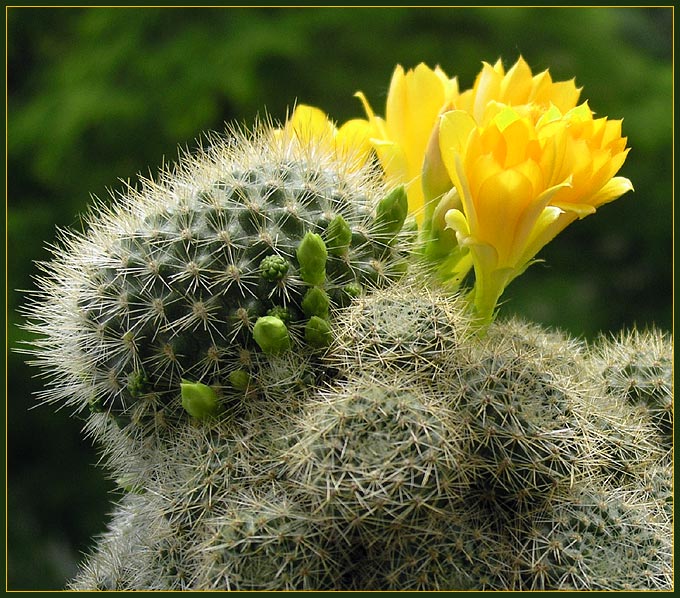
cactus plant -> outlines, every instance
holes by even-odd
[[[211,146],[162,173],[159,181],[143,180],[139,189],[129,187],[110,208],[100,204],[91,214],[86,233],[65,233],[54,260],[45,266],[38,294],[28,311],[39,339],[38,361],[53,383],[44,398],[83,409],[106,412],[124,423],[146,424],[162,413],[171,419],[181,412],[180,395],[192,415],[205,416],[239,399],[243,392],[235,377],[254,376],[268,357],[293,350],[307,352],[324,347],[330,339],[326,322],[330,310],[346,304],[352,296],[400,277],[405,265],[405,244],[397,241],[406,216],[406,196],[400,187],[388,193],[374,168],[337,160],[325,141],[304,148],[293,138],[264,125],[257,131],[236,133],[226,140],[210,139]],[[188,384],[183,395],[178,392],[183,382],[212,387],[212,406],[190,407],[201,399]]]
[[[434,377],[437,371],[456,358],[456,352],[473,333],[473,322],[460,296],[448,294],[428,281],[426,274],[412,266],[412,276],[388,287],[360,297],[349,308],[337,314],[334,340],[326,358],[340,371],[351,373],[364,366],[376,366],[389,371],[401,371],[415,368]]]
[[[533,516],[520,555],[521,564],[516,584],[523,589],[537,590],[558,588],[562,589],[619,590],[645,589],[649,590],[668,589],[672,578],[672,542],[666,526],[655,518],[644,502],[629,501],[615,490],[598,488],[593,485],[586,488],[580,488]]]
[[[264,125],[253,134],[235,133],[165,171],[158,182],[143,181],[139,189],[128,189],[111,207],[95,207],[85,233],[66,233],[26,310],[38,338],[30,352],[50,382],[42,397],[85,414],[87,432],[98,438],[106,464],[122,495],[108,527],[69,586],[74,589],[235,590],[380,590],[669,589],[672,585],[672,475],[669,449],[672,384],[670,339],[655,331],[590,344],[518,319],[478,320],[467,299],[438,284],[407,259],[412,238],[403,187],[387,188],[378,170],[333,151],[330,140],[298,139]]]
[[[643,412],[657,428],[669,449],[672,445],[673,429],[673,403],[672,386],[673,346],[669,335],[656,330],[639,331],[631,330],[614,337],[601,337],[598,341],[594,355],[595,362],[608,391],[624,398]]]
[[[282,358],[267,384],[273,392],[244,418],[225,413],[213,419],[184,421],[164,444],[149,452],[144,476],[138,474],[136,492],[126,495],[107,532],[71,586],[75,588],[243,590],[467,590],[668,589],[672,583],[672,472],[668,454],[650,422],[630,402],[605,390],[593,372],[595,347],[517,319],[497,320],[483,336],[474,334],[462,303],[422,287],[418,278],[409,278],[357,301],[331,321],[335,342],[320,361],[343,365],[335,378],[322,385],[298,384],[281,374],[303,366],[292,352]],[[415,344],[394,333],[404,327],[404,313],[429,330]],[[332,349],[346,346],[354,330],[358,343],[370,328],[372,339],[365,352],[335,354]],[[110,422],[112,432],[101,440],[111,445],[125,436]]]

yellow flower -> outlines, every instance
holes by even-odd
[[[489,97],[490,89],[505,99],[502,86],[489,74],[492,83],[479,85],[478,94],[485,97],[486,105],[478,110],[480,121],[474,116],[475,104],[471,103],[473,113],[459,109],[447,112],[441,118],[439,128],[439,145],[442,159],[461,202],[461,209],[449,209],[445,215],[446,224],[455,231],[459,245],[469,248],[475,270],[474,303],[481,319],[491,320],[497,301],[508,283],[526,269],[540,249],[571,222],[594,212],[599,206],[620,196],[632,187],[628,179],[614,176],[624,162],[627,153],[626,138],[621,137],[621,121],[609,121],[605,118],[595,119],[586,103],[563,112],[554,104],[528,104],[508,105]]]
[[[421,222],[423,218],[424,195],[421,186],[421,177],[425,152],[433,130],[440,114],[458,93],[457,79],[449,79],[438,66],[433,70],[421,63],[416,68],[405,72],[402,66],[398,65],[393,73],[387,97],[385,118],[377,117],[362,92],[356,94],[362,101],[370,128],[371,141],[386,176],[387,183],[392,186],[404,184],[407,191],[410,213],[415,215],[417,221]]]
[[[500,103],[518,108],[545,110],[553,105],[563,113],[575,107],[579,99],[580,89],[576,87],[574,80],[555,82],[554,83],[548,69],[534,76],[525,60],[520,56],[516,63],[506,73],[500,59],[493,66],[484,62],[482,70],[477,76],[472,88],[459,94],[454,103],[453,108],[466,111],[480,124],[484,124],[492,114],[486,114],[491,103]]]
[[[283,128],[277,131],[278,136],[282,135],[287,139],[295,139],[302,148],[320,147],[324,151],[332,151],[337,152],[339,159],[347,163],[350,168],[358,168],[366,162],[373,150],[369,138],[370,126],[364,119],[349,120],[338,129],[321,109],[302,104],[296,106],[292,114],[287,120]]]

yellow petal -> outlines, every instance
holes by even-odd
[[[455,156],[464,154],[471,132],[475,129],[476,125],[474,120],[470,114],[461,110],[455,110],[444,113],[441,117],[439,124],[439,144],[441,157],[451,179],[455,184],[458,179]]]
[[[440,150],[444,159],[453,153],[462,154],[467,144],[470,133],[476,127],[476,123],[469,113],[459,110],[452,110],[444,113],[441,117],[439,125]]]
[[[306,144],[312,139],[326,137],[331,139],[335,131],[335,127],[328,119],[325,113],[320,109],[306,105],[300,104],[295,109],[286,126],[292,131],[302,144]]]
[[[534,100],[538,103],[553,103],[563,114],[575,107],[579,99],[581,88],[577,88],[573,79],[568,81],[553,82],[547,95],[542,98],[538,97]]]
[[[465,208],[466,213],[471,214],[470,218],[475,220],[474,212],[469,185],[463,166],[463,156],[466,150],[470,135],[476,128],[475,122],[466,111],[455,110],[443,114],[440,121],[439,129],[440,137],[439,141],[442,160],[453,184],[457,189]]]
[[[353,119],[346,122],[338,129],[336,137],[336,146],[344,155],[355,157],[362,163],[366,161],[372,149],[370,140],[370,136],[372,128],[368,121],[361,119]]]
[[[371,137],[379,139],[387,139],[388,137],[383,119],[376,116],[364,94],[361,92],[356,92],[354,95],[360,100],[365,111],[366,112],[368,121],[371,126]]]
[[[478,236],[480,240],[494,246],[498,253],[499,266],[514,267],[516,259],[526,240],[519,232],[528,228],[523,221],[531,218],[531,202],[533,198],[533,188],[530,181],[520,173],[513,170],[504,170],[487,179],[480,188],[479,195],[474,201],[479,229],[471,231],[473,235]]]
[[[408,170],[406,157],[399,144],[394,142],[380,139],[370,138],[382,167],[385,172],[387,182],[389,186],[393,186],[410,183],[405,174]]]
[[[490,99],[499,98],[500,86],[504,74],[502,64],[499,60],[493,67],[487,63],[483,63],[483,68],[476,80],[473,88],[474,102],[471,108],[474,119],[478,122],[482,121],[485,107]]]
[[[409,175],[416,176],[422,167],[424,154],[434,126],[441,111],[447,100],[445,86],[437,73],[421,63],[413,70],[405,74],[399,68],[394,74],[387,101],[385,119],[388,138],[402,145],[403,150],[410,168]]]
[[[516,63],[511,67],[503,79],[500,86],[500,96],[506,104],[522,104],[527,103],[533,83],[531,69],[521,56]]]
[[[521,263],[527,263],[535,257],[541,249],[566,227],[571,222],[576,219],[576,215],[572,213],[567,213],[555,206],[550,205],[545,207],[535,222],[534,226],[527,241],[522,255],[518,262]]]
[[[596,207],[614,200],[618,198],[625,193],[633,190],[633,186],[630,180],[624,177],[614,177],[598,191],[595,195],[591,197],[589,203]]]

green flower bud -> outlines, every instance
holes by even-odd
[[[148,391],[148,380],[144,371],[136,370],[128,376],[127,390],[133,398],[138,398]]]
[[[243,370],[235,370],[230,373],[228,377],[229,381],[236,390],[243,391],[247,390],[250,383],[251,377],[247,371]]]
[[[442,262],[452,255],[458,245],[455,231],[448,226],[445,220],[445,216],[448,211],[452,209],[462,210],[462,204],[456,189],[454,188],[440,198],[433,207],[430,207],[431,213],[431,217],[428,223],[429,229],[424,236],[425,240],[424,254],[427,259],[433,262]],[[458,250],[458,254],[463,253]]]
[[[363,289],[361,285],[357,283],[349,283],[343,287],[343,290],[349,297],[354,298],[361,296]]]
[[[284,278],[289,268],[290,264],[284,257],[277,255],[271,255],[264,258],[260,263],[259,267],[260,275],[269,282],[276,282]]]
[[[191,415],[197,418],[202,419],[215,414],[219,408],[217,394],[213,388],[201,383],[182,380],[180,385],[181,389],[182,403],[183,408]]]
[[[289,349],[291,345],[291,341],[287,327],[282,320],[274,316],[261,316],[256,322],[253,331],[253,338],[260,348],[265,354],[272,355],[281,353]]]
[[[377,207],[375,226],[375,234],[387,236],[391,241],[401,229],[408,213],[408,207],[407,196],[403,185],[396,188],[380,201]]]
[[[327,293],[322,289],[318,287],[313,287],[308,290],[303,299],[301,305],[303,311],[307,317],[317,316],[323,318],[327,318],[329,314],[330,299]]]
[[[346,221],[341,215],[337,215],[329,224],[326,230],[326,245],[330,254],[338,256],[346,254],[352,238],[352,232]]]
[[[304,237],[297,249],[297,256],[300,268],[300,275],[303,281],[311,285],[319,285],[323,283],[326,275],[325,270],[328,254],[326,246],[320,235],[309,231]]]
[[[320,348],[326,347],[332,342],[332,334],[330,326],[327,321],[317,316],[312,316],[307,324],[305,328],[305,340],[311,347]]]
[[[275,306],[267,311],[267,315],[277,317],[286,324],[287,324],[291,321],[292,317],[291,311],[287,308],[282,306]]]

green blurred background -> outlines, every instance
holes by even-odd
[[[16,310],[36,271],[31,262],[49,257],[45,245],[55,240],[55,227],[76,226],[92,194],[103,198],[123,180],[156,170],[164,158],[175,159],[178,145],[191,147],[202,130],[224,130],[224,122],[252,123],[257,113],[282,119],[295,100],[319,106],[339,121],[363,115],[353,92],[362,90],[381,114],[393,66],[440,65],[450,76],[457,74],[462,88],[469,87],[483,62],[502,58],[509,67],[521,53],[535,72],[549,67],[555,80],[574,78],[598,115],[624,119],[623,128],[632,150],[620,174],[632,179],[636,190],[568,229],[540,254],[547,262],[534,266],[507,289],[503,314],[517,313],[586,338],[632,325],[672,326],[672,79],[673,15],[671,8],[566,8],[189,8],[10,8],[7,14],[8,88],[8,347],[27,337]],[[96,467],[97,451],[80,433],[82,422],[44,406],[33,409],[40,381],[16,353],[8,353],[8,589],[61,589],[105,522],[110,503],[116,497],[104,471]]]

